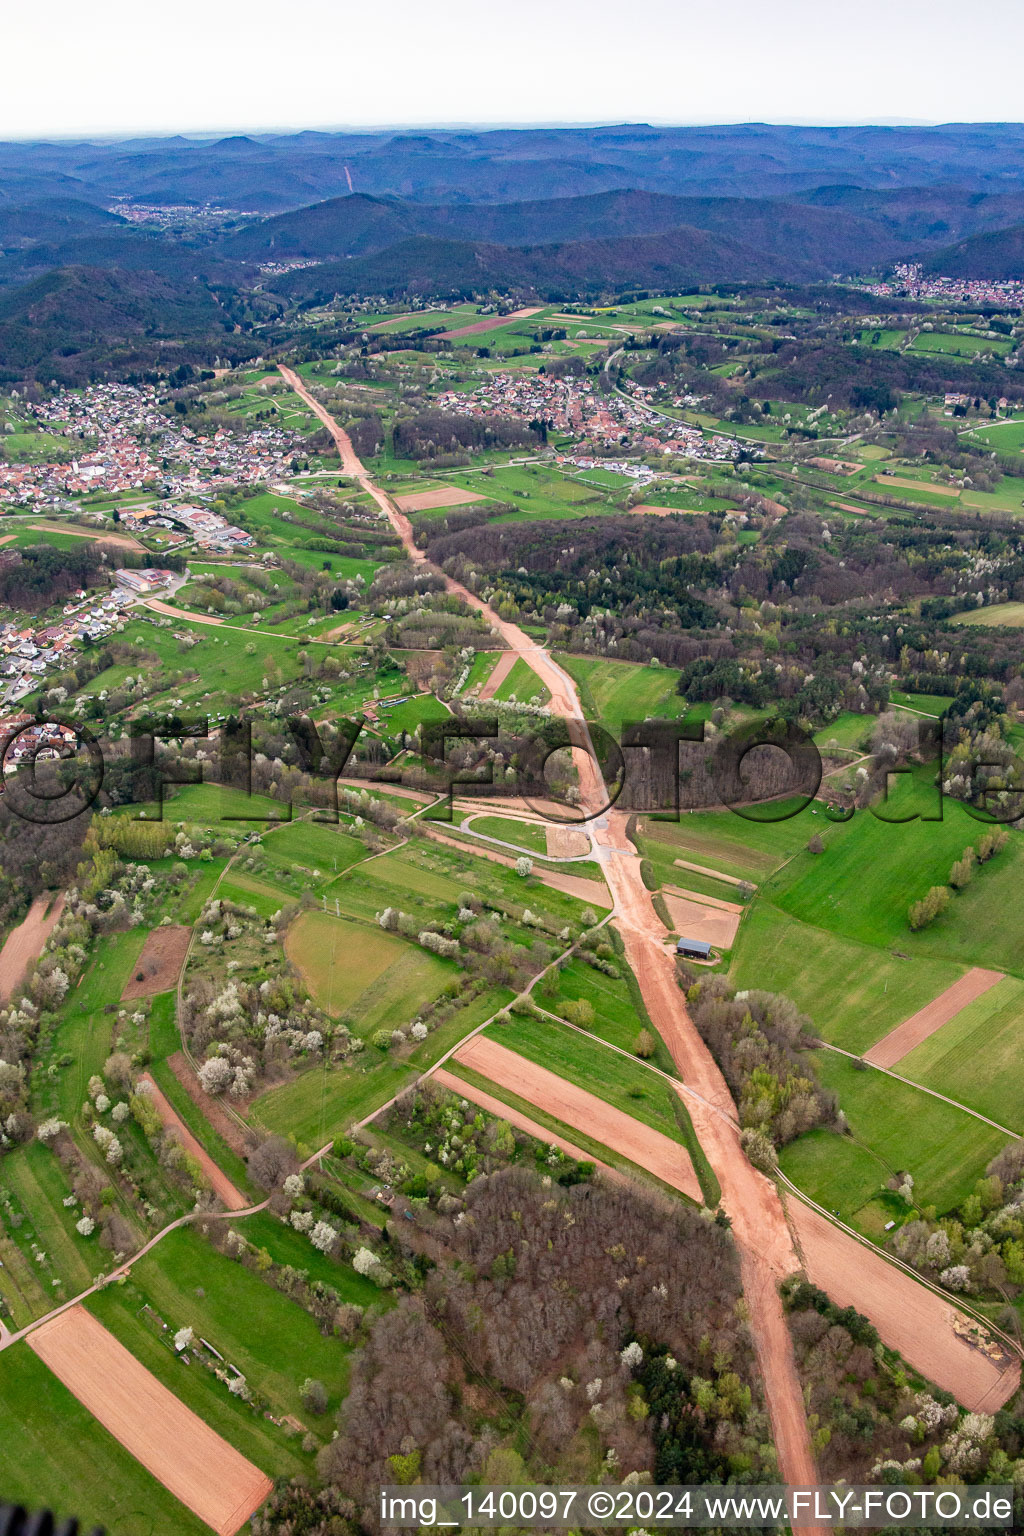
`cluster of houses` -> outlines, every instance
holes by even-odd
[[[571,466],[584,471],[600,469],[616,473],[635,480],[639,484],[646,484],[655,477],[656,472],[648,463],[604,458],[597,458],[580,454],[555,454],[555,462],[561,465]]]
[[[898,263],[886,281],[868,285],[866,291],[874,295],[888,297],[897,296],[915,299],[934,299],[953,304],[964,304],[1019,309],[1024,308],[1024,279],[993,280],[989,279],[970,279],[925,275],[920,263]]]
[[[72,650],[87,640],[93,642],[101,640],[121,626],[128,610],[136,599],[166,589],[174,579],[174,573],[168,570],[150,569],[140,571],[121,569],[115,573],[116,587],[100,596],[80,590],[64,607],[60,619],[37,628],[20,621],[0,622],[0,701],[6,705],[15,704],[44,685],[48,673],[61,671],[70,663]]]
[[[621,449],[632,455],[668,455],[729,462],[736,458],[740,444],[727,436],[706,436],[698,429],[659,413],[649,402],[650,391],[630,382],[628,396],[622,392],[601,393],[591,379],[510,371],[494,373],[473,393],[445,392],[438,397],[438,407],[454,414],[485,417],[498,414],[545,421],[553,432],[573,438],[596,453],[606,453],[609,448]]]
[[[7,775],[15,772],[24,763],[58,758],[77,750],[78,738],[73,728],[56,722],[36,722],[34,716],[21,712],[16,714],[0,717],[0,748],[3,752],[0,774]]]
[[[262,424],[252,431],[235,433],[216,428],[205,434],[164,413],[155,387],[110,383],[93,385],[81,391],[62,390],[39,404],[28,403],[24,409],[47,432],[70,439],[66,462],[41,464],[6,464],[0,461],[0,500],[23,506],[60,506],[66,498],[98,492],[119,494],[146,489],[172,496],[194,495],[210,489],[213,483],[257,484],[288,473],[299,439],[277,426]]]

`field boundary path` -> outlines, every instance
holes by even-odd
[[[864,1053],[864,1060],[876,1067],[891,1068],[916,1047],[949,1022],[967,1006],[1004,979],[1004,973],[974,966],[928,1003],[889,1032]]]
[[[271,1492],[274,1483],[159,1381],[127,1348],[81,1305],[75,1305],[31,1332],[27,1345],[116,1440],[182,1503],[221,1536],[234,1536]]]

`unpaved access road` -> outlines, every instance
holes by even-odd
[[[864,1246],[857,1268],[851,1268],[848,1236],[798,1198],[790,1197],[787,1204],[809,1279],[842,1307],[852,1306],[869,1317],[888,1346],[897,1350],[927,1377],[950,1392],[970,1411],[993,1413],[1009,1399],[1021,1384],[1020,1360],[997,1362],[955,1334],[952,1326],[958,1314],[951,1302],[917,1283],[911,1276],[886,1261],[881,1255]]]
[[[799,1269],[801,1262],[776,1184],[754,1169],[742,1151],[734,1101],[716,1063],[689,1016],[672,957],[665,950],[666,933],[641,878],[639,858],[627,835],[625,813],[606,809],[606,793],[588,739],[574,683],[541,646],[458,583],[446,577],[447,587],[485,617],[509,648],[524,658],[551,693],[551,711],[569,723],[579,777],[581,804],[588,816],[593,845],[614,900],[614,920],[654,1025],[665,1041],[688,1089],[687,1102],[697,1136],[716,1173],[738,1247],[753,1339],[764,1383],[782,1480],[791,1485],[811,1485],[817,1481],[802,1391],[778,1286],[780,1280]],[[914,1309],[924,1288],[900,1270],[905,1286],[878,1286],[876,1265],[893,1268],[852,1236],[826,1223],[848,1301],[881,1328],[891,1305],[900,1311]],[[386,513],[412,560],[425,562],[407,519],[368,477],[346,436],[291,370],[280,371],[330,429],[350,470]],[[907,1359],[926,1374],[932,1369],[936,1354],[958,1342],[950,1327],[917,1358],[920,1335],[906,1335]],[[808,1525],[794,1528],[796,1536],[810,1536],[823,1528]],[[802,1241],[805,1258],[815,1246]]]
[[[121,1445],[184,1504],[221,1536],[234,1536],[271,1492],[272,1480],[225,1441],[154,1376],[82,1306],[75,1306],[28,1334],[27,1345]]]
[[[143,602],[142,606],[166,616],[177,618],[200,624],[214,626],[219,626],[225,621],[212,615],[195,613],[178,607],[158,599],[148,599]]]
[[[455,1052],[455,1060],[533,1104],[575,1130],[582,1131],[701,1205],[704,1199],[689,1153],[684,1146],[592,1094],[480,1033]]]
[[[917,1046],[947,1023],[968,1005],[1005,978],[1003,973],[974,966],[929,1003],[894,1028],[865,1053],[864,1059],[876,1067],[890,1068]]]
[[[482,700],[491,700],[513,669],[517,658],[515,651],[506,651],[501,653],[494,667],[480,689],[478,697]]]
[[[751,1166],[741,1149],[733,1102],[714,1060],[689,1017],[677,983],[674,961],[664,950],[666,934],[640,876],[640,861],[626,834],[627,816],[615,811],[603,814],[608,798],[590,745],[574,681],[541,647],[459,583],[446,576],[446,587],[484,617],[509,648],[524,658],[551,693],[550,710],[569,724],[584,811],[594,818],[588,829],[614,899],[615,919],[652,1020],[665,1041],[685,1082],[703,1095],[703,1104],[688,1099],[695,1130],[723,1188],[723,1200],[738,1244],[754,1342],[763,1379],[782,1480],[796,1486],[815,1484],[816,1475],[803,1397],[777,1282],[799,1266],[777,1188]],[[366,473],[346,434],[314,398],[294,371],[278,365],[283,377],[331,431],[347,469],[385,512],[412,560],[426,564],[426,556],[416,545],[410,522]],[[822,1528],[809,1525],[794,1528],[795,1536],[818,1536]],[[850,1238],[851,1263],[860,1246]]]
[[[149,1073],[143,1073],[142,1078],[150,1087],[150,1095],[164,1125],[176,1130],[183,1146],[199,1161],[215,1193],[229,1210],[244,1210],[251,1204],[237,1189],[201,1145],[181,1119]]]
[[[25,919],[9,935],[0,953],[0,1004],[8,1001],[23,980],[30,966],[40,955],[63,910],[64,896],[59,895],[50,907],[50,893],[43,893],[35,898]]]

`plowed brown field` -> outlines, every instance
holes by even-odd
[[[877,1067],[890,1068],[967,1006],[1004,978],[1001,972],[973,967],[924,1007],[898,1025],[867,1051],[864,1059]]]
[[[273,1482],[178,1399],[84,1308],[77,1305],[30,1333],[26,1343],[102,1425],[165,1487],[221,1536],[234,1536],[271,1492]]]
[[[532,1103],[570,1127],[583,1132],[701,1204],[703,1196],[688,1152],[682,1145],[615,1108],[607,1102],[483,1035],[476,1035],[457,1051],[454,1059]]]

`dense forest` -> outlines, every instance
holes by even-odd
[[[76,591],[96,585],[110,568],[103,544],[82,539],[79,547],[64,549],[48,544],[31,545],[13,550],[0,550],[0,605],[33,613],[45,611],[56,599],[65,598]],[[110,546],[110,551],[120,557],[121,552]]]
[[[634,1186],[593,1181],[562,1187],[523,1167],[476,1178],[467,1189],[465,1213],[435,1226],[423,1286],[377,1320],[353,1365],[350,1390],[340,1415],[338,1436],[321,1452],[319,1468],[325,1487],[313,1496],[296,1487],[281,1489],[258,1518],[259,1532],[347,1530],[322,1523],[340,1509],[366,1529],[377,1529],[377,1491],[384,1481],[458,1482],[478,1478],[512,1483],[645,1473],[667,1481],[769,1480],[775,1473],[768,1424],[739,1297],[738,1261],[728,1231]]]

